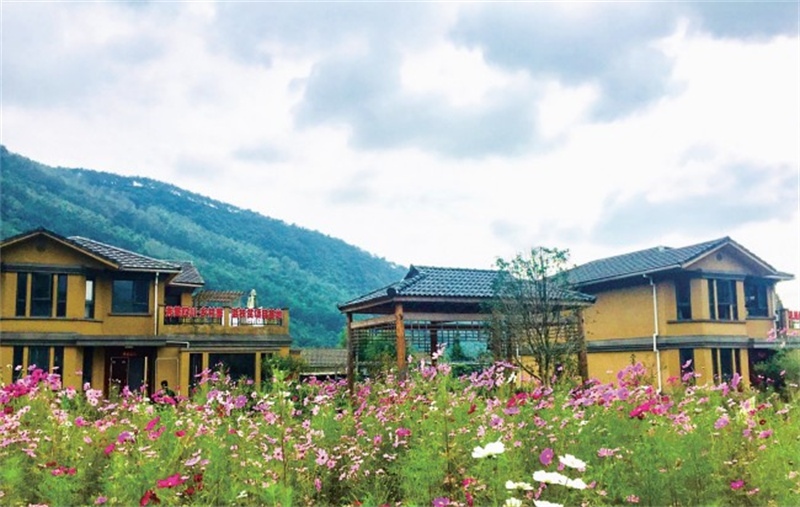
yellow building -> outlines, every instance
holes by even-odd
[[[246,376],[260,384],[262,358],[271,354],[288,355],[291,343],[288,309],[256,308],[254,293],[246,308],[235,305],[245,293],[201,290],[205,283],[193,263],[159,260],[83,237],[64,237],[42,228],[5,239],[0,246],[0,380],[7,385],[33,365],[62,375],[64,385],[78,388],[86,383],[108,394],[110,388],[128,386],[131,390],[144,388],[151,394],[166,380],[172,390],[185,395],[196,381],[195,374],[222,362],[233,377]]]
[[[614,380],[615,373],[633,362],[643,362],[654,375],[654,384],[665,385],[671,377],[680,377],[689,371],[701,374],[699,382],[730,378],[738,372],[747,383],[753,362],[767,357],[778,344],[767,339],[775,324],[774,286],[778,281],[792,279],[792,275],[779,271],[730,238],[719,239],[680,248],[658,247],[594,261],[574,268],[569,273],[569,281],[575,289],[596,296],[595,304],[584,310],[584,329],[587,342],[589,375],[604,381]]]

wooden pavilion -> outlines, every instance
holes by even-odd
[[[402,375],[406,370],[408,352],[432,354],[442,345],[465,345],[474,353],[487,352],[491,315],[489,305],[494,294],[495,284],[500,272],[495,270],[411,266],[404,279],[339,305],[340,311],[346,315],[348,359],[347,368],[348,381],[351,387],[363,360],[363,352],[369,344],[378,341],[392,344],[395,351],[397,369]],[[587,305],[594,301],[594,297],[572,291],[565,291],[572,304]]]

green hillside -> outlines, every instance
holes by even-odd
[[[398,279],[406,270],[340,240],[193,193],[148,178],[126,177],[91,170],[55,168],[45,166],[0,147],[0,234],[5,238],[40,226],[66,236],[81,235],[162,259],[195,261],[206,281],[206,288],[248,291],[255,287],[262,305],[291,308],[291,331],[297,346],[335,345],[345,322],[335,305]]]

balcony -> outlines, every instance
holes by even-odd
[[[289,309],[259,308],[206,307],[163,306],[159,307],[159,335],[289,335]]]

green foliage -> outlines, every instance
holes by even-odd
[[[510,496],[520,498],[525,507],[534,506],[534,490],[542,494],[537,500],[570,505],[800,505],[800,469],[796,448],[800,433],[797,403],[785,403],[774,393],[741,392],[721,386],[672,385],[660,395],[642,381],[646,373],[640,364],[629,368],[618,385],[557,383],[552,389],[533,384],[519,385],[511,381],[514,370],[499,364],[469,377],[453,378],[446,363],[410,370],[404,382],[388,376],[383,380],[358,382],[352,397],[341,382],[296,382],[277,375],[269,392],[226,380],[216,373],[202,380],[202,393],[173,407],[128,395],[117,402],[86,403],[87,394],[40,384],[32,389],[0,389],[4,425],[0,425],[0,492],[0,505],[93,505],[102,497],[107,505],[356,505],[432,505],[435,499],[448,498],[450,506],[501,505]],[[538,471],[583,480],[584,489],[552,484],[545,487],[532,477]],[[585,468],[559,468],[559,456],[572,455],[585,462]],[[481,457],[473,451],[494,442],[505,448],[489,457]],[[530,483],[532,492],[506,490],[506,481]],[[543,458],[545,450],[554,453],[552,463]],[[148,491],[159,499],[147,501]]]
[[[291,334],[299,346],[335,346],[345,320],[335,305],[402,277],[404,269],[336,239],[147,178],[125,177],[90,170],[51,168],[10,152],[4,147],[0,147],[2,198],[0,202],[0,234],[4,238],[42,226],[64,236],[81,235],[158,258],[194,261],[210,289],[249,291],[255,287],[264,306],[291,308]]]
[[[788,350],[784,348],[771,352],[768,358],[764,361],[754,363],[753,370],[759,381],[758,386],[765,390],[774,389],[788,396],[793,390],[787,389],[787,385],[792,384],[796,386],[800,384],[800,349]]]
[[[497,259],[499,272],[489,310],[492,315],[490,344],[495,357],[511,360],[527,373],[546,385],[562,370],[576,370],[578,352],[585,347],[579,324],[580,317],[579,308],[568,289],[566,273],[569,251],[555,248],[535,247],[525,256],[519,254],[511,260]]]

